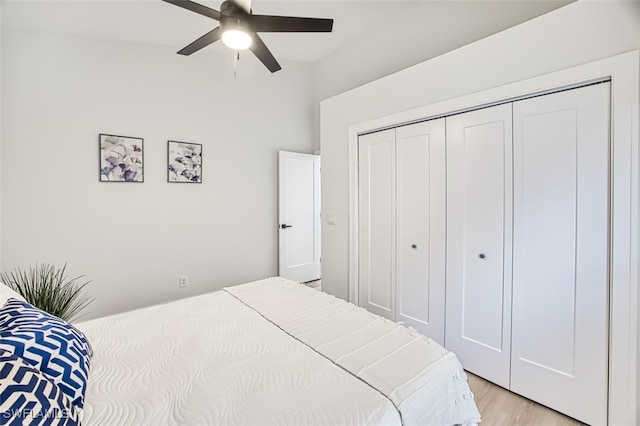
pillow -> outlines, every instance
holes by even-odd
[[[0,350],[4,350],[20,358],[26,363],[36,368],[50,378],[71,401],[73,405],[82,408],[84,404],[84,397],[90,365],[90,359],[93,353],[90,345],[85,335],[67,322],[32,306],[28,303],[14,299],[10,299],[0,311]]]
[[[35,368],[27,364],[22,360],[6,351],[0,350],[0,424],[18,425],[22,424],[74,426],[79,424],[79,413],[76,408],[51,379]]]
[[[13,289],[2,283],[0,283],[0,306],[4,305],[9,298],[13,298],[19,300],[26,301],[22,296],[13,290]]]

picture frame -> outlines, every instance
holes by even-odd
[[[175,141],[169,140],[167,143],[167,181],[170,183],[202,183],[202,158],[203,148],[202,144]]]
[[[141,138],[108,134],[99,134],[99,178],[100,182],[123,182],[144,183],[144,140]]]

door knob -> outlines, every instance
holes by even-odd
[[[481,259],[485,259],[486,258],[485,254],[481,253],[478,257]]]
[[[285,229],[293,227],[291,226],[293,225],[282,224],[280,225],[279,226],[280,229]]]
[[[411,247],[413,249],[417,249],[417,245],[416,244],[412,244]]]

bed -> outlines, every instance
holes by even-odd
[[[82,425],[436,425],[473,425],[481,420],[465,375],[455,355],[414,331],[377,316],[342,300],[291,281],[276,277],[223,289],[217,292],[76,324],[94,349],[81,414]]]

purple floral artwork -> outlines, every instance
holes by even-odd
[[[143,138],[138,138],[101,134],[99,135],[100,145],[100,181],[105,182],[144,182],[143,169]]]
[[[168,141],[168,182],[198,183],[202,183],[202,144],[187,143],[172,141]]]

